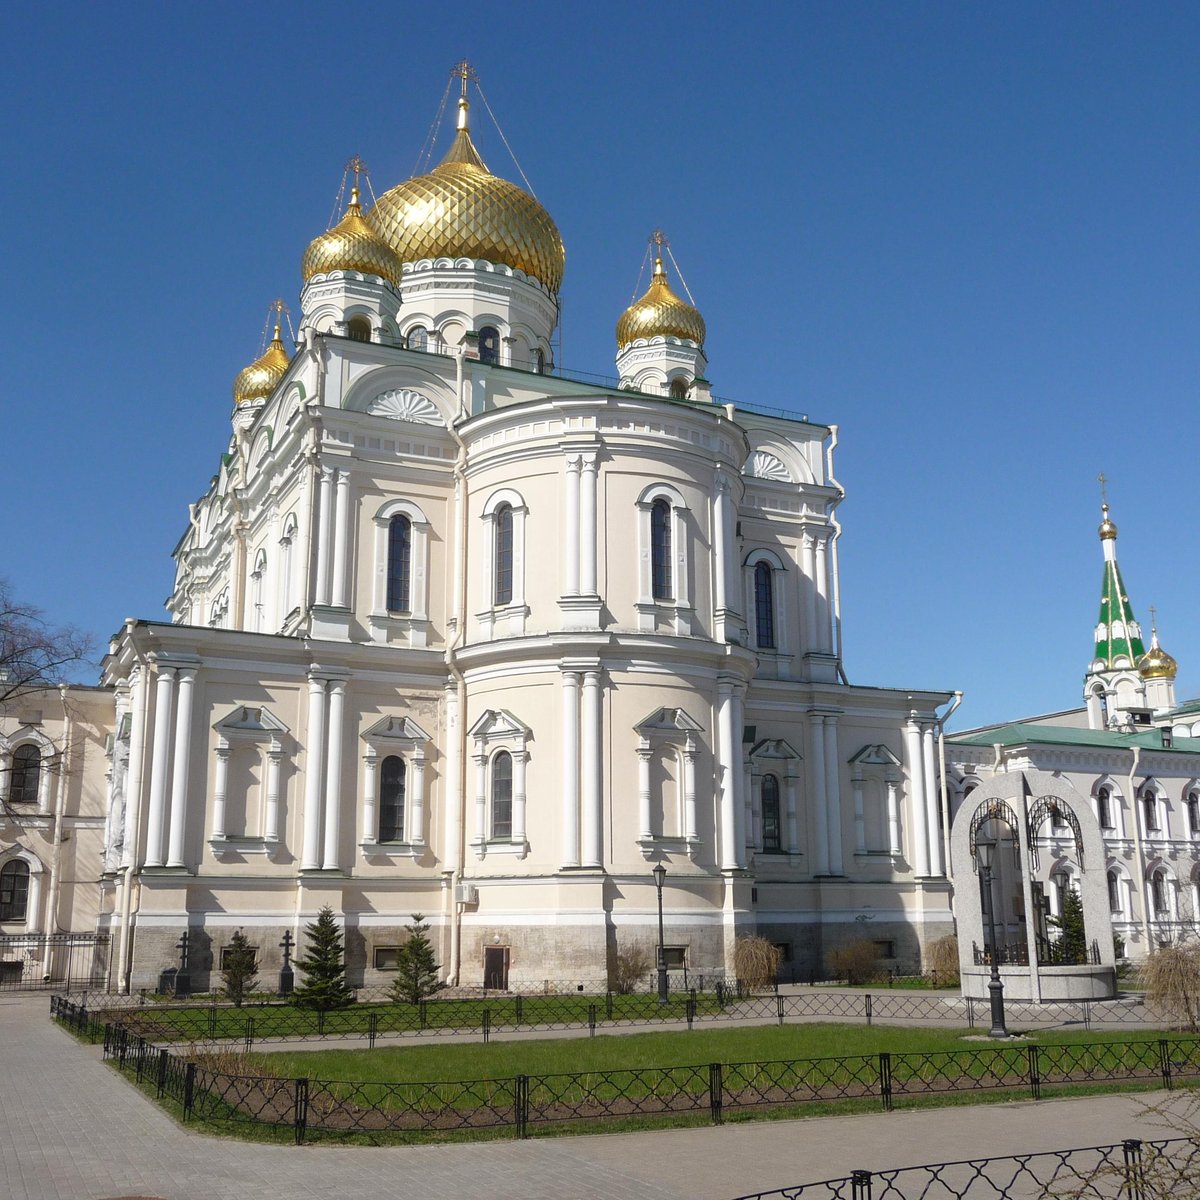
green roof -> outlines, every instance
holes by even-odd
[[[1124,732],[1019,723],[1014,723],[986,730],[947,736],[947,741],[952,744],[992,747],[996,745],[1009,746],[1028,744],[1120,749],[1127,749],[1137,746],[1150,750],[1194,754],[1200,755],[1200,738],[1174,737],[1171,748],[1164,747],[1162,743],[1163,730],[1157,727],[1130,732]]]
[[[1133,666],[1146,652],[1114,554],[1105,563],[1099,621],[1096,631],[1094,660],[1102,664],[1103,669]]]

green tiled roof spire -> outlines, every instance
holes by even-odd
[[[1095,649],[1090,673],[1133,667],[1145,653],[1140,627],[1135,619],[1116,559],[1117,526],[1109,518],[1109,506],[1106,502],[1102,504],[1103,519],[1099,529],[1105,559],[1099,620],[1095,632]]]

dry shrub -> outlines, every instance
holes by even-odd
[[[629,994],[635,991],[638,984],[648,976],[651,968],[651,958],[649,950],[644,944],[636,942],[617,950],[613,957],[611,971],[611,985],[613,990],[619,994]]]
[[[959,976],[959,949],[957,935],[949,934],[938,939],[930,945],[928,955],[928,973],[934,980],[949,983],[957,980]]]
[[[1200,1023],[1200,943],[1189,943],[1157,948],[1145,961],[1139,970],[1139,983],[1145,989],[1147,1002],[1175,1026],[1196,1032]]]
[[[762,936],[748,935],[736,938],[734,946],[734,969],[737,980],[751,990],[767,988],[775,984],[781,953],[779,949]]]
[[[828,967],[836,977],[845,977],[846,982],[853,985],[867,983],[877,975],[879,970],[879,951],[874,942],[864,939],[860,939],[846,943],[830,951],[827,955]]]

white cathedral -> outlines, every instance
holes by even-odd
[[[553,350],[565,251],[553,219],[529,193],[490,172],[471,140],[465,77],[453,141],[437,168],[392,187],[364,212],[356,185],[343,218],[303,253],[298,344],[289,353],[279,322],[267,351],[236,377],[230,439],[178,542],[168,620],[128,620],[110,642],[99,685],[29,698],[0,718],[0,935],[90,931],[110,937],[104,983],[116,991],[154,986],[188,932],[194,984],[214,982],[221,951],[240,927],[256,947],[265,980],[280,966],[280,943],[330,904],[344,927],[352,983],[385,984],[413,913],[429,920],[445,978],[461,986],[603,983],[615,950],[657,943],[656,864],[663,864],[667,963],[697,972],[730,970],[734,937],[756,931],[778,944],[797,975],[821,974],[833,946],[869,937],[887,966],[916,971],[930,942],[954,928],[946,863],[950,811],[975,776],[1003,765],[964,740],[942,790],[935,741],[952,693],[850,685],[841,666],[835,428],[712,399],[702,314],[673,290],[659,249],[649,289],[617,321],[617,386],[597,386],[556,375]]]

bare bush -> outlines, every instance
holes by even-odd
[[[617,950],[613,957],[611,971],[611,985],[613,990],[620,994],[628,994],[634,992],[639,984],[649,975],[651,967],[651,954],[644,944],[635,942]]]
[[[749,935],[736,938],[734,946],[734,969],[737,980],[751,990],[763,989],[772,986],[775,982],[781,955],[780,949],[761,936]]]
[[[868,983],[879,974],[879,950],[874,942],[864,939],[848,942],[830,951],[826,957],[829,970],[837,977],[844,977],[848,984],[854,985]]]
[[[958,980],[960,968],[959,961],[959,949],[957,935],[950,934],[938,939],[930,945],[928,953],[928,973],[935,981],[950,984]]]
[[[1139,970],[1139,983],[1145,989],[1147,1003],[1175,1026],[1196,1032],[1200,1023],[1200,943],[1189,942],[1181,944],[1157,948],[1145,961]]]

